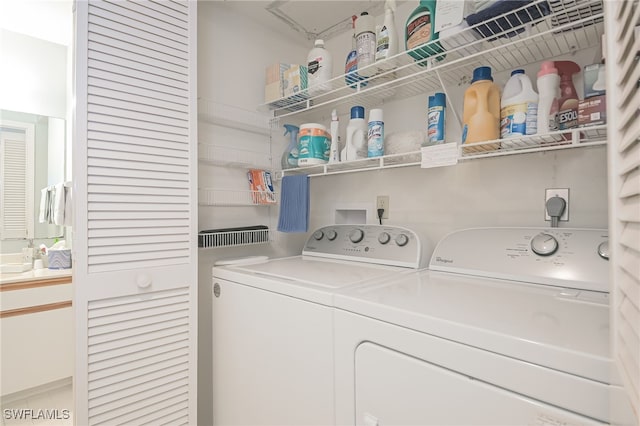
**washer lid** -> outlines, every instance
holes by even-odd
[[[315,302],[332,305],[334,292],[339,289],[392,277],[400,273],[414,272],[414,269],[399,267],[378,265],[374,264],[300,256],[286,258],[272,259],[270,261],[256,264],[219,267],[213,267],[213,277],[227,280]]]
[[[227,259],[222,259],[215,262],[213,266],[243,265],[247,265],[249,264],[262,263],[267,262],[269,258],[266,256],[248,256],[246,257],[235,258]]]
[[[502,280],[431,271],[424,271],[372,286],[360,286],[347,290],[335,296],[335,307],[501,354],[607,383],[609,382],[609,314],[607,293],[573,290],[537,284],[528,284]]]

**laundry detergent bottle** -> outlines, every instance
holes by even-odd
[[[438,38],[438,33],[434,32],[435,20],[436,0],[421,0],[419,5],[408,17],[405,27],[405,47],[409,55],[411,56],[422,65],[426,66],[426,62],[422,60],[435,54],[443,52],[442,46],[436,41]],[[441,59],[441,56],[436,59]]]
[[[537,118],[537,130],[538,134],[545,134],[558,129],[557,124],[558,102],[560,98],[560,77],[553,61],[546,61],[541,63],[541,68],[537,75],[537,85],[539,93],[539,98]]]
[[[463,131],[462,140],[463,144],[498,139],[500,136],[500,89],[493,81],[491,73],[491,67],[477,67],[473,72],[473,77],[471,86],[467,88],[464,95],[463,114]],[[486,147],[482,149],[499,149],[499,143]]]

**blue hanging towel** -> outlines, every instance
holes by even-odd
[[[277,230],[281,232],[298,233],[303,233],[308,231],[309,214],[310,199],[309,192],[309,180],[308,175],[294,175],[283,177],[281,185],[281,195],[279,219]]]

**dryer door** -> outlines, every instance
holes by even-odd
[[[534,424],[596,425],[602,423],[551,406],[442,367],[369,342],[358,345],[355,356],[356,425],[448,425],[452,424],[497,425]]]

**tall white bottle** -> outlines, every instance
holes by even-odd
[[[310,96],[315,96],[327,91],[331,88],[327,82],[332,76],[332,58],[330,53],[324,47],[324,42],[321,38],[317,40],[315,40],[314,47],[309,53],[307,58],[308,76],[308,92]]]
[[[558,101],[560,98],[560,77],[553,61],[546,61],[541,63],[541,68],[537,75],[537,84],[539,95],[537,121],[537,134],[545,134],[551,131],[557,130],[556,116],[558,111]]]
[[[396,5],[395,0],[386,0],[385,5],[385,14],[383,24],[380,28],[377,34],[376,41],[377,45],[375,58],[376,62],[385,60],[397,54],[398,52],[398,36],[395,24],[395,13]],[[391,69],[392,65],[384,64],[387,66],[378,66],[383,69]]]
[[[375,22],[373,17],[366,12],[362,12],[356,21],[356,35],[357,59],[357,65],[358,73],[364,77],[369,77],[375,74],[375,67],[368,67],[375,63],[376,45]]]
[[[537,115],[539,99],[539,95],[535,92],[529,78],[522,69],[512,71],[511,76],[505,85],[501,101],[501,138],[519,137],[536,134],[537,130]]]

